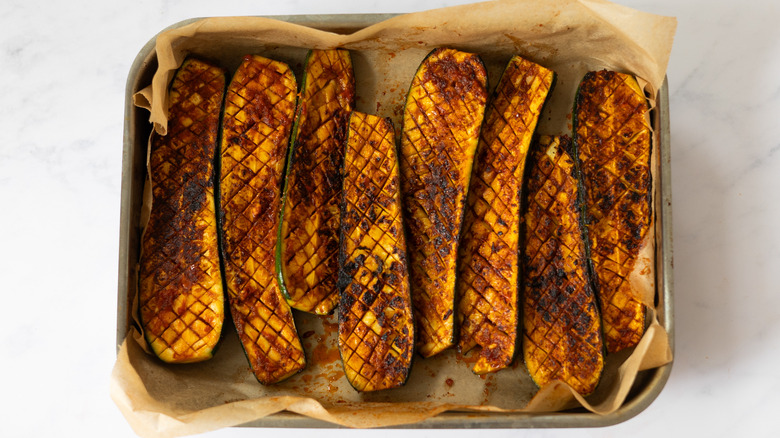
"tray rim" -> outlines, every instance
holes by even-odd
[[[643,389],[611,414],[601,415],[584,410],[543,413],[504,413],[461,411],[447,411],[417,423],[388,427],[388,429],[499,428],[557,428],[604,427],[627,421],[646,409],[658,396],[668,381],[674,361],[660,367],[645,371],[650,374]],[[138,89],[138,72],[155,61],[155,35],[140,50],[131,66],[126,83],[124,116],[122,167],[120,195],[120,229],[118,271],[116,352],[128,333],[128,278],[132,274],[128,248],[132,229],[132,176],[133,128],[138,122],[140,113],[144,111],[133,104],[132,96]],[[657,256],[661,257],[660,293],[662,313],[659,321],[668,334],[670,349],[674,355],[673,256],[670,124],[668,82],[666,76],[657,96],[654,119],[660,155],[658,190],[661,199],[655,199],[657,232]],[[264,17],[329,31],[348,29],[355,31],[400,14],[317,14],[271,15]],[[287,411],[283,411],[236,427],[305,428],[344,428],[342,426]],[[187,25],[206,17],[198,17],[180,21],[162,29],[159,33]]]

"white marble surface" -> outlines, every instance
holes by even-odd
[[[137,51],[162,27],[195,16],[414,11],[467,1],[398,0],[361,2],[300,0],[271,2],[150,0],[134,2],[4,0],[0,6],[0,83],[4,84],[0,109],[0,203],[5,206],[0,217],[0,272],[4,288],[0,336],[0,436],[135,436],[108,396],[109,375],[114,359],[120,176],[125,80]],[[675,264],[676,358],[671,377],[661,395],[647,410],[623,424],[602,429],[523,431],[526,436],[777,436],[779,432],[780,282],[772,276],[780,271],[780,82],[780,6],[773,0],[742,2],[729,1],[619,0],[623,4],[654,13],[679,17],[679,25],[668,73],[670,82]],[[364,431],[326,432],[225,429],[207,435],[217,437],[274,434],[358,437]],[[473,431],[407,431],[408,436],[473,437]],[[517,431],[491,431],[496,436],[517,436]],[[392,436],[399,432],[375,431],[371,436]]]

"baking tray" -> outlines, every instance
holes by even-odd
[[[131,66],[125,90],[125,118],[124,122],[120,222],[116,345],[117,351],[128,333],[132,319],[131,315],[133,283],[137,281],[133,267],[138,259],[141,231],[139,227],[148,139],[151,132],[148,111],[134,106],[132,96],[150,83],[156,70],[155,36],[142,48]],[[601,427],[619,423],[634,417],[652,403],[664,387],[672,368],[670,363],[660,367],[640,372],[624,404],[612,414],[598,415],[583,409],[544,413],[445,412],[420,422],[392,428],[546,428]],[[659,321],[668,334],[670,349],[674,351],[672,215],[669,112],[668,84],[665,80],[656,97],[656,107],[651,114],[654,131],[658,140],[657,181],[654,199],[656,218],[656,278]],[[392,17],[396,14],[337,14],[333,15],[293,15],[267,17],[336,33],[350,33]],[[249,427],[320,428],[335,428],[341,426],[289,412],[281,412],[240,426]],[[182,27],[200,19],[194,18],[177,23],[163,30]]]

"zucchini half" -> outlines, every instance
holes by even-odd
[[[479,345],[481,349],[473,370],[478,375],[506,368],[513,360],[518,342],[517,334],[519,295],[521,193],[527,153],[542,109],[553,86],[555,76],[554,72],[516,55],[509,62],[498,84],[488,108],[481,132],[469,191],[458,264],[458,319],[460,327],[459,349],[464,353]]]
[[[430,357],[455,344],[455,284],[457,255],[467,191],[487,98],[487,73],[479,56],[447,48],[440,48],[433,51],[423,60],[412,81],[405,105],[401,143],[401,180],[403,195],[404,218],[409,230],[408,246],[411,270],[411,283],[418,330],[418,350],[423,357]]]
[[[554,380],[564,381],[582,395],[588,395],[596,388],[604,368],[603,340],[597,300],[588,277],[586,247],[583,233],[574,160],[569,156],[570,140],[566,137],[550,137],[542,136],[532,152],[526,195],[527,207],[524,217],[525,236],[524,263],[525,284],[523,314],[523,352],[526,365],[531,377],[540,387]]]
[[[574,139],[584,191],[591,264],[600,302],[607,348],[608,352],[616,352],[636,345],[644,334],[646,313],[638,286],[652,283],[654,274],[647,264],[639,264],[640,254],[652,223],[651,182],[650,160],[651,152],[651,130],[647,117],[649,109],[648,103],[635,78],[625,74],[604,70],[588,73],[581,82],[577,94],[574,115]]]
[[[359,391],[373,391],[397,387],[404,384],[410,372],[414,346],[414,323],[406,255],[406,247],[402,217],[398,163],[394,140],[394,130],[390,120],[353,111],[349,119],[344,168],[339,285],[340,292],[339,315],[339,347],[346,376],[352,386]]]
[[[149,220],[142,237],[139,279],[139,314],[145,337],[153,352],[165,362],[176,363],[198,362],[211,358],[221,336],[224,319],[224,296],[218,249],[218,236],[215,206],[213,162],[217,145],[220,115],[225,91],[226,79],[225,70],[193,58],[187,58],[176,72],[169,90],[170,99],[168,131],[166,136],[152,135],[148,168],[153,200]]]
[[[283,202],[283,213],[279,229],[278,270],[283,292],[292,308],[323,315],[331,313],[338,302],[338,290],[336,285],[338,274],[339,205],[341,197],[341,167],[344,156],[345,116],[355,105],[355,83],[350,54],[345,50],[311,50],[307,57],[298,113],[293,131],[293,145],[290,152]]]
[[[237,70],[228,88],[223,119],[220,178],[220,208],[225,275],[231,314],[245,353],[257,380],[264,384],[276,383],[305,368],[305,356],[295,325],[292,313],[279,288],[275,270],[276,243],[285,157],[295,111],[297,87],[294,75],[286,64],[258,56],[247,55]]]

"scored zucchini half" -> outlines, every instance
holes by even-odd
[[[340,293],[339,314],[339,348],[347,378],[352,386],[359,391],[373,391],[397,387],[404,384],[410,371],[414,346],[414,323],[406,255],[406,246],[402,219],[398,163],[394,140],[394,131],[391,120],[353,111],[349,119],[344,168],[339,284]]]
[[[221,336],[224,319],[224,293],[219,261],[213,166],[226,81],[225,70],[189,57],[175,73],[169,92],[170,99],[168,133],[164,137],[153,133],[148,166],[152,197],[150,217],[142,236],[139,278],[139,314],[145,337],[153,352],[165,362],[176,363],[198,362],[211,358]]]
[[[509,62],[498,84],[487,110],[478,145],[469,191],[458,264],[458,318],[460,329],[459,350],[464,353],[478,346],[482,347],[473,370],[478,375],[506,368],[513,360],[518,342],[517,334],[519,295],[521,193],[527,153],[541,112],[554,83],[555,72],[515,55]]]
[[[228,88],[223,121],[220,178],[220,211],[225,274],[231,314],[244,350],[257,380],[264,384],[276,383],[305,368],[305,356],[295,325],[292,313],[279,288],[275,268],[277,233],[285,158],[295,111],[297,87],[295,77],[288,65],[259,56],[247,55],[237,70]]]
[[[570,141],[568,137],[551,137],[543,136],[532,149],[526,195],[524,267],[525,282],[523,313],[523,351],[525,363],[534,382],[541,387],[554,380],[564,381],[582,395],[588,395],[596,388],[604,367],[603,341],[597,301],[588,277],[587,260],[578,195],[578,183],[575,177],[575,164],[568,152]]]
[[[651,192],[652,188],[650,166],[651,144],[651,129],[647,119],[648,103],[634,76],[603,70],[588,73],[581,82],[578,90],[574,115],[574,138],[584,190],[590,245],[590,256],[601,307],[607,351],[616,352],[636,345],[642,337],[645,327],[646,310],[642,300],[641,285],[653,284],[652,263],[639,262],[641,252],[646,244],[645,240],[651,227]]]
[[[338,302],[338,290],[336,285],[338,274],[339,205],[341,197],[341,167],[344,156],[345,117],[347,112],[353,110],[355,98],[355,83],[350,54],[345,50],[312,50],[307,57],[297,118],[293,130],[293,145],[290,152],[283,202],[283,214],[279,230],[278,269],[284,295],[293,308],[322,315],[331,313]]]
[[[410,261],[412,291],[418,327],[418,350],[423,357],[430,357],[455,344],[455,284],[457,255],[467,191],[487,98],[487,73],[479,56],[447,48],[440,48],[431,52],[420,65],[412,81],[405,105],[401,143],[401,168],[404,216],[409,232],[408,248]]]

